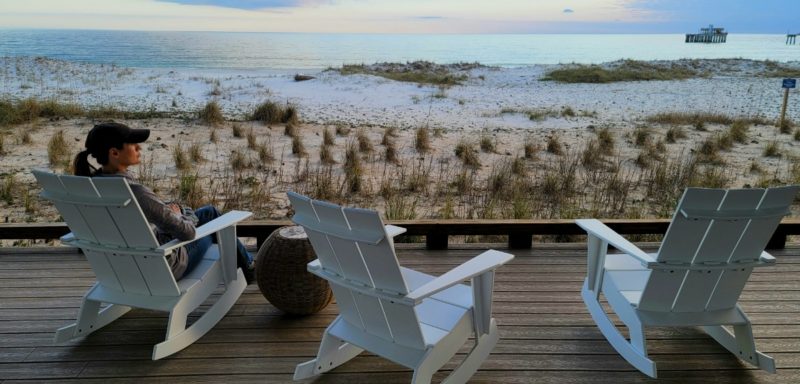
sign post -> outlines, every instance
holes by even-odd
[[[796,87],[796,79],[790,78],[785,78],[782,82],[782,88],[784,88],[784,96],[783,101],[780,118],[779,122],[778,127],[782,129],[784,125],[786,109],[787,109],[789,90]]]

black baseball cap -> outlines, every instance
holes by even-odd
[[[141,143],[147,140],[150,134],[150,129],[133,129],[124,124],[113,122],[96,124],[88,134],[85,144],[85,148],[93,155],[106,152],[111,148],[121,148],[124,143]]]

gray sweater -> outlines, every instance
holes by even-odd
[[[127,181],[143,213],[153,229],[159,244],[163,244],[176,238],[182,241],[190,240],[195,237],[195,227],[197,218],[192,214],[180,215],[172,211],[169,206],[156,195],[152,190],[141,184],[127,172],[112,174],[105,174],[98,172],[95,177],[124,177]],[[166,257],[174,277],[178,280],[185,273],[188,261],[188,255],[185,247],[180,247]]]

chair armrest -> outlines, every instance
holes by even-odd
[[[586,231],[588,235],[593,235],[617,249],[639,260],[643,266],[648,267],[654,264],[658,264],[656,260],[636,246],[618,234],[613,230],[598,220],[594,219],[583,219],[576,220],[576,224]]]
[[[176,248],[195,241],[210,234],[218,232],[224,229],[235,225],[239,222],[251,216],[252,212],[240,211],[230,211],[217,218],[206,223],[201,226],[196,228],[196,233],[193,239],[182,241],[175,239],[160,246],[158,249],[162,250],[166,253]]]
[[[61,236],[59,240],[64,243],[70,243],[76,241],[75,236],[73,232],[70,232],[66,234],[62,236]]]
[[[463,281],[493,270],[513,259],[513,255],[506,253],[493,250],[489,250],[481,254],[460,265],[409,293],[406,298],[419,302],[425,298],[444,290]]]
[[[407,231],[406,228],[401,227],[392,225],[385,225],[385,230],[388,236],[391,238],[404,233]]]

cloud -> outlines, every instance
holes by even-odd
[[[568,14],[574,13],[574,10],[570,9],[571,8],[567,8],[563,10],[563,13]]]
[[[158,1],[176,3],[186,5],[201,5],[250,10],[254,10],[270,8],[283,8],[296,7],[308,5],[313,5],[332,2],[332,0],[160,0]]]
[[[441,16],[416,16],[412,18],[414,19],[423,20],[440,20],[445,18]]]

